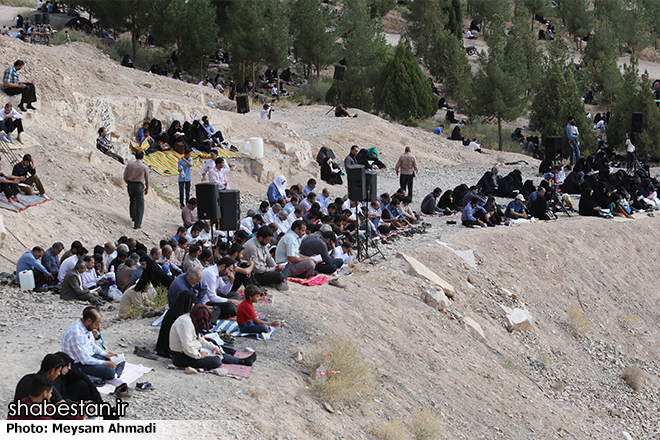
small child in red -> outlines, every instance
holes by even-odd
[[[258,318],[253,306],[256,303],[260,301],[264,298],[264,294],[256,285],[249,285],[245,290],[245,299],[239,306],[237,310],[236,318],[239,328],[242,333],[270,333],[270,327],[279,327],[281,322],[277,321],[270,322],[265,318],[262,320]]]

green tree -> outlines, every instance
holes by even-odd
[[[66,2],[70,6],[88,12],[97,19],[100,26],[109,28],[119,32],[130,32],[132,41],[132,51],[133,59],[137,58],[137,43],[141,35],[149,34],[153,20],[153,8],[150,2],[138,0],[115,0],[111,2],[102,0],[72,0]]]
[[[370,17],[369,10],[365,0],[355,0],[345,3],[340,20],[339,25],[343,46],[343,51],[347,65],[345,73],[345,79],[346,87],[359,95],[359,107],[366,110],[367,98],[367,91],[376,84],[382,63],[386,44],[381,28],[378,22]]]
[[[444,0],[444,4],[442,9],[445,14],[447,18],[447,22],[445,26],[451,33],[459,39],[462,39],[463,35],[463,20],[461,8],[460,0]]]
[[[660,110],[654,102],[654,95],[649,91],[651,82],[647,71],[640,77],[638,67],[638,59],[631,55],[631,63],[624,65],[624,70],[620,97],[616,102],[613,109],[613,115],[609,122],[607,129],[608,144],[618,148],[625,149],[625,134],[631,130],[632,112],[641,112],[647,115],[643,133],[636,135],[635,144],[637,148],[637,154],[640,158],[657,160],[660,156]]]
[[[396,0],[367,0],[367,4],[369,8],[371,18],[380,18],[387,14],[391,10],[396,6]]]
[[[607,20],[612,24],[613,30],[616,37],[620,55],[625,44],[634,52],[643,50],[648,44],[648,29],[655,24],[648,19],[653,16],[646,13],[646,0],[596,0],[594,3],[594,11],[597,18],[602,21]]]
[[[583,38],[587,37],[593,28],[594,23],[592,11],[590,9],[590,5],[588,0],[562,0],[559,6],[559,11],[560,15],[564,21],[567,30],[573,37],[576,44],[576,48],[581,51],[582,47],[581,42]]]
[[[588,43],[583,56],[583,68],[586,72],[585,76],[590,87],[594,94],[598,94],[602,105],[611,108],[617,97],[618,90],[621,82],[621,76],[620,71],[617,65],[618,53],[616,47],[616,39],[612,27],[608,21],[604,18],[598,25]]]
[[[463,109],[470,93],[472,77],[471,69],[466,52],[462,49],[459,41],[447,29],[442,29],[431,44],[424,59],[425,63],[428,68],[430,73],[435,79],[443,84],[443,89],[445,93],[456,101],[459,111]]]
[[[216,14],[215,8],[209,0],[158,0],[150,3],[152,11],[157,11],[160,18],[158,25],[154,26],[153,33],[157,41],[174,43],[178,50],[179,62],[183,68],[203,67],[205,59],[213,53],[219,29],[215,22]]]
[[[569,116],[573,116],[580,131],[580,139],[582,151],[587,151],[595,146],[595,135],[591,127],[591,123],[586,117],[583,104],[573,74],[573,64],[567,53],[565,45],[559,39],[547,45],[548,54],[541,62],[542,70],[538,88],[531,106],[530,120],[534,129],[540,133],[543,139],[548,136],[562,136],[564,140],[564,151],[568,154],[569,146],[565,129]]]
[[[542,52],[538,45],[536,34],[530,28],[526,26],[526,21],[529,15],[528,11],[522,4],[518,3],[514,10],[513,24],[509,33],[510,37],[516,40],[522,45],[524,56],[524,63],[526,67],[527,77],[529,79],[527,91],[528,95],[532,94],[536,89],[538,85],[541,70],[540,65],[541,64]]]
[[[425,119],[435,114],[436,110],[436,101],[431,88],[429,79],[423,73],[412,52],[410,42],[407,37],[401,37],[398,44],[394,55],[384,67],[381,74],[380,79],[375,89],[374,98],[375,109],[388,115],[393,119],[404,122],[414,119]]]
[[[261,64],[263,49],[264,29],[266,24],[263,12],[265,9],[265,0],[252,0],[250,1],[234,1],[229,8],[227,12],[229,20],[232,24],[229,36],[229,52],[232,58],[232,67],[235,76],[241,75],[243,82],[246,78],[248,69],[251,69],[253,83],[255,80],[255,71]]]
[[[437,40],[448,21],[443,9],[443,0],[416,0],[409,5],[409,12],[403,16],[408,21],[408,35],[412,41],[417,55],[428,62],[430,48]]]
[[[335,41],[336,39],[330,16],[327,9],[321,0],[296,0],[292,8],[291,25],[294,38],[293,44],[295,56],[301,63],[315,67],[317,79],[319,81],[321,70],[338,59],[338,47]]]
[[[499,15],[506,21],[508,21],[511,15],[511,8],[509,2],[506,0],[467,0],[468,11],[468,15],[478,22],[483,24],[490,23],[495,15]]]
[[[535,15],[546,16],[549,11],[549,0],[523,0],[523,4],[528,11],[531,15],[531,30],[533,31],[534,27]]]
[[[526,103],[525,93],[527,89],[527,71],[524,61],[524,53],[522,45],[518,39],[508,37],[504,30],[505,24],[503,18],[495,14],[492,24],[492,30],[487,39],[489,47],[488,55],[483,52],[480,55],[480,68],[473,80],[472,93],[468,106],[471,114],[496,119],[498,127],[499,149],[503,149],[502,126],[502,121],[512,121],[521,115]]]
[[[264,60],[269,67],[277,72],[277,99],[279,99],[280,91],[280,71],[289,65],[288,52],[292,41],[289,30],[290,26],[289,11],[289,3],[278,0],[266,0],[265,21],[267,24],[264,29],[263,51],[262,54]]]

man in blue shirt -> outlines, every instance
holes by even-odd
[[[219,144],[224,141],[224,139],[221,131],[215,131],[213,127],[210,123],[208,116],[202,116],[202,126],[206,131],[209,138],[213,139],[214,143]]]
[[[479,199],[473,198],[463,209],[461,218],[463,226],[485,226],[486,214],[487,214],[484,208],[478,205]]]
[[[566,133],[569,143],[571,149],[570,154],[570,165],[572,166],[580,160],[580,152],[578,142],[578,135],[573,132],[573,127],[576,125],[575,120],[572,116],[569,116],[568,121],[566,128]]]
[[[35,286],[42,286],[53,279],[53,275],[38,261],[44,254],[44,250],[40,246],[35,246],[32,250],[24,253],[18,260],[16,270],[16,281],[19,282],[19,273],[26,270],[32,270],[34,275]]]
[[[192,268],[185,273],[176,277],[169,287],[168,292],[168,299],[169,307],[171,308],[181,293],[188,290],[194,292],[197,298],[196,304],[200,304],[207,291],[207,285],[202,281],[203,275],[202,269],[198,268]]]
[[[525,199],[523,195],[519,193],[515,199],[508,204],[505,215],[506,217],[514,219],[523,218],[527,218],[527,214],[526,212],[524,203]]]
[[[59,253],[63,250],[63,244],[60,242],[56,242],[47,250],[45,252],[41,258],[42,265],[46,268],[48,272],[54,276],[58,274],[60,266],[60,261],[58,257]]]

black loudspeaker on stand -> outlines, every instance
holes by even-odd
[[[237,95],[235,99],[236,99],[237,108],[237,112],[243,114],[250,112],[250,109],[248,95]]]
[[[634,133],[642,133],[643,131],[644,126],[645,122],[645,113],[639,112],[633,112],[632,115],[631,132]]]
[[[219,194],[218,183],[201,183],[196,185],[196,187],[198,218],[201,220],[215,220],[220,218]]]
[[[236,190],[223,190],[219,192],[220,218],[219,225],[219,229],[223,231],[235,231],[239,228],[240,214],[240,191]]]
[[[336,65],[334,71],[333,79],[339,81],[343,81],[346,67],[342,65]]]
[[[365,173],[365,165],[350,165],[346,167],[346,171],[348,183],[348,195],[350,200],[358,202],[366,201],[367,193]]]
[[[561,158],[563,151],[563,138],[560,136],[549,136],[545,138],[546,154],[546,158],[548,158],[555,162],[558,156]]]
[[[373,202],[377,200],[377,172],[369,170],[365,171],[366,189],[367,194],[365,199],[369,202]]]

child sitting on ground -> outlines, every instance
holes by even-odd
[[[264,298],[264,294],[257,285],[248,285],[245,290],[245,299],[239,306],[237,310],[236,318],[239,328],[242,333],[270,333],[270,327],[280,327],[280,321],[274,321],[270,322],[265,318],[262,320],[258,318],[253,306],[256,303],[260,301]]]

